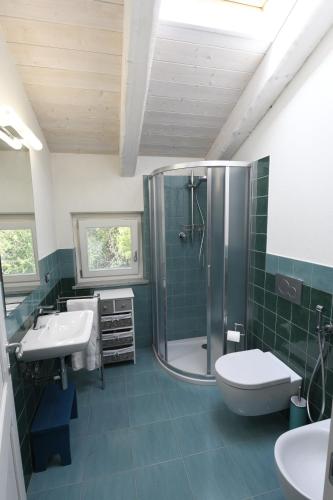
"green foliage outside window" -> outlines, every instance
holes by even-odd
[[[103,227],[99,228],[89,228],[87,232],[88,258],[88,267],[90,271],[113,269],[130,267],[131,262],[131,255],[132,251],[131,238],[131,231],[130,227],[122,227],[111,227],[107,228]]]
[[[0,229],[0,251],[3,275],[36,274],[36,269],[33,246],[33,238],[31,229]]]

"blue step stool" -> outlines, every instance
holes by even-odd
[[[35,473],[46,470],[49,458],[53,455],[60,454],[62,466],[71,464],[70,435],[69,427],[70,419],[78,417],[77,406],[76,390],[74,385],[70,383],[66,390],[62,390],[61,386],[56,384],[50,384],[46,386],[32,424],[30,433],[31,437],[31,444]]]

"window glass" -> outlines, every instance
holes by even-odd
[[[36,266],[33,242],[33,234],[31,229],[26,228],[24,229],[0,229],[0,252],[2,264],[2,270],[4,275],[12,276],[15,275],[36,275]]]
[[[132,247],[132,243],[131,228],[126,226],[118,226],[114,227],[103,227],[87,228],[87,235],[88,257],[88,267],[90,271],[94,271],[109,270],[123,268],[129,268],[131,263]]]

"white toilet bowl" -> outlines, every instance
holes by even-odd
[[[302,382],[302,378],[285,364],[270,352],[264,352],[256,349],[223,355],[215,363],[216,381],[223,394],[226,405],[235,413],[246,416],[262,415],[279,411],[288,408],[291,395],[298,394],[298,389]]]

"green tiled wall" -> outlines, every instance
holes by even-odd
[[[331,267],[320,265],[314,263],[301,261],[276,255],[268,254],[266,262],[266,271],[267,271],[273,274],[277,273],[284,274],[295,277],[302,280],[308,286],[333,294],[333,267]]]
[[[54,361],[41,362],[40,382],[34,384],[30,377],[24,377],[22,364],[18,363],[15,356],[11,354],[10,359],[15,405],[18,426],[19,438],[22,457],[23,467],[26,485],[29,483],[32,471],[32,465],[29,432],[31,423],[37,407],[48,376],[52,373],[54,366]],[[26,297],[24,301],[11,315],[6,318],[6,326],[7,334],[10,338],[12,342],[20,341],[32,324],[34,311],[42,304],[53,305],[60,291],[60,275],[59,262],[57,252],[55,252],[39,261],[40,277],[41,282],[39,287]]]
[[[327,274],[321,269],[320,282],[315,276],[316,267],[300,261],[278,257],[277,260],[266,254],[267,218],[269,167],[269,158],[258,161],[257,167],[253,169],[251,183],[253,197],[251,209],[251,249],[249,283],[249,302],[248,347],[270,350],[304,378],[303,393],[305,393],[318,353],[317,341],[315,333],[315,307],[318,303],[324,306],[325,322],[332,322],[332,293],[327,293],[325,284],[330,282],[332,269],[327,267]],[[300,278],[304,280],[301,305],[296,305],[278,296],[275,292],[275,276],[276,272]],[[332,402],[333,390],[333,340],[332,338],[326,364],[326,389],[327,401],[325,414],[329,417]],[[310,399],[314,408],[318,410],[320,406],[320,393],[319,380],[317,379]],[[317,284],[322,285],[320,290]]]
[[[167,309],[167,336],[169,340],[175,340],[206,335],[206,271],[198,260],[201,238],[201,234],[196,232],[192,243],[189,232],[185,241],[179,239],[179,233],[184,230],[184,225],[190,225],[190,191],[187,187],[189,180],[189,176],[164,176],[165,188],[165,217],[166,239]],[[206,206],[207,184],[201,183],[196,192],[205,219],[206,217]],[[195,204],[195,224],[202,223]]]

